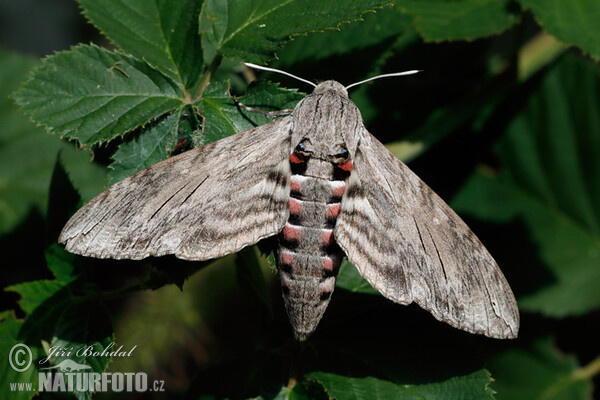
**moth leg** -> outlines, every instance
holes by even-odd
[[[293,111],[293,109],[287,109],[272,111],[268,111],[256,109],[245,105],[236,99],[234,99],[237,106],[242,108],[250,112],[263,114],[270,119],[274,119],[278,117],[286,116],[290,115]]]

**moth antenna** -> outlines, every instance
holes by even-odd
[[[417,73],[422,72],[422,70],[408,70],[410,71],[406,71],[393,73],[379,75],[360,81],[349,85],[344,88],[347,90],[352,87],[371,81],[376,79],[401,76],[416,74]]]
[[[285,75],[289,76],[305,83],[307,83],[313,86],[313,87],[317,87],[318,86],[314,83],[305,79],[299,77],[287,72],[280,70],[272,68],[262,66],[250,63],[243,63],[247,66],[251,68],[256,69],[279,73]]]

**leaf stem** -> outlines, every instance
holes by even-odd
[[[573,371],[572,376],[573,380],[584,380],[593,378],[596,375],[600,374],[600,355],[592,361],[586,365]]]
[[[208,86],[213,76],[220,64],[222,60],[223,56],[217,53],[213,59],[206,72],[204,75],[197,92],[193,97],[192,102],[194,102],[200,98],[205,90]]]

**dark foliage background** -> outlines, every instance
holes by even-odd
[[[133,350],[130,357],[84,357],[76,360],[99,372],[141,371],[165,383],[166,392],[98,393],[94,398],[184,398],[491,399],[591,399],[600,369],[600,72],[600,4],[593,0],[559,1],[535,0],[385,1],[233,1],[53,0],[0,0],[0,282],[0,398],[69,398],[74,395],[11,391],[10,382],[37,382],[37,369],[15,373],[6,361],[14,343],[28,343],[36,361],[45,357],[48,347],[92,345],[101,350],[113,342]],[[420,75],[373,82],[350,90],[369,130],[402,159],[464,218],[498,261],[518,299],[523,324],[517,341],[494,340],[458,331],[439,322],[417,306],[401,307],[376,294],[348,263],[343,266],[333,300],[314,337],[301,346],[293,341],[279,291],[277,276],[266,255],[254,248],[208,263],[188,263],[169,257],[138,262],[87,259],[68,254],[55,242],[64,223],[76,209],[109,185],[171,155],[175,147],[200,145],[266,122],[264,117],[240,112],[227,92],[229,87],[247,105],[267,109],[291,108],[311,87],[283,76],[246,69],[239,60],[268,64],[314,81],[334,79],[346,84],[380,73],[422,68]],[[90,393],[76,392],[78,398],[90,398]]]

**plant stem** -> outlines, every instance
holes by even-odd
[[[208,86],[213,76],[220,64],[223,58],[221,54],[216,54],[204,75],[197,92],[193,97],[192,102],[198,100],[202,95],[205,90]]]
[[[586,365],[574,371],[573,372],[572,376],[574,380],[580,380],[591,379],[596,375],[600,374],[600,355],[592,361]]]

